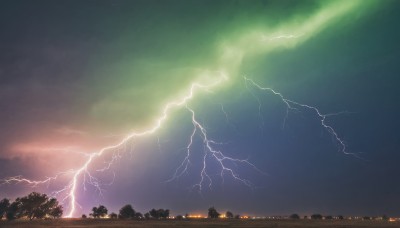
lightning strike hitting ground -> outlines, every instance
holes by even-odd
[[[246,34],[235,42],[222,53],[220,69],[225,69],[219,72],[220,76],[213,79],[212,83],[192,83],[186,95],[165,105],[159,117],[151,127],[139,132],[134,132],[126,136],[117,144],[105,147],[96,152],[83,154],[85,161],[81,167],[63,172],[39,181],[34,181],[20,176],[10,177],[2,180],[0,184],[25,184],[29,186],[48,185],[62,176],[70,178],[67,185],[59,190],[52,192],[53,197],[63,194],[62,203],[68,202],[68,212],[66,217],[73,217],[76,213],[76,207],[79,206],[76,197],[78,187],[80,182],[85,191],[87,183],[93,186],[102,195],[102,182],[91,173],[93,162],[107,153],[113,152],[111,160],[105,163],[103,167],[94,170],[100,173],[111,169],[112,164],[122,156],[119,152],[135,139],[152,135],[161,128],[174,109],[183,107],[190,113],[193,130],[189,137],[188,143],[186,147],[186,155],[182,162],[175,171],[170,181],[177,179],[187,172],[191,162],[190,158],[195,137],[200,137],[204,146],[199,182],[192,186],[201,192],[204,185],[208,183],[208,187],[212,186],[212,179],[207,172],[207,160],[213,160],[218,164],[222,181],[226,175],[250,187],[254,186],[250,181],[241,177],[230,165],[235,164],[243,164],[251,167],[262,173],[259,169],[247,160],[232,158],[216,148],[220,143],[212,140],[207,134],[207,130],[196,118],[196,113],[188,104],[199,90],[208,91],[227,82],[228,76],[237,75],[244,54],[252,55],[273,49],[267,45],[280,48],[278,40],[287,40],[289,47],[293,47],[321,30],[334,19],[357,7],[361,1],[344,1],[339,3],[333,2],[332,6],[323,9],[313,15],[298,28],[290,24],[285,28],[277,28],[277,31],[269,34],[283,34],[276,36],[258,36],[263,33],[256,32],[257,38]],[[284,122],[284,126],[290,110],[308,109],[316,114],[323,128],[330,133],[334,141],[338,144],[338,149],[343,153],[358,156],[347,151],[346,146],[333,127],[326,123],[326,118],[335,114],[323,114],[315,107],[290,100],[286,98],[280,93],[270,88],[263,88],[252,80],[245,77],[245,84],[254,97],[258,100],[260,117],[264,121],[261,111],[261,103],[259,99],[250,89],[249,85],[262,91],[271,92],[280,98],[287,108]],[[280,31],[292,31],[292,34],[284,34]],[[221,109],[229,120],[222,104]],[[249,43],[253,44],[251,48],[247,48]]]
[[[171,179],[166,181],[169,182],[179,178],[184,174],[188,173],[188,169],[191,164],[190,156],[191,157],[194,138],[198,135],[201,137],[204,146],[200,176],[200,181],[191,187],[198,189],[201,194],[204,185],[208,183],[208,187],[211,188],[213,182],[207,170],[208,159],[215,161],[218,165],[220,170],[220,176],[222,180],[227,175],[249,187],[253,187],[253,184],[248,180],[241,177],[230,165],[244,164],[254,169],[260,173],[265,174],[249,161],[245,159],[238,159],[227,156],[221,151],[214,148],[217,145],[222,144],[210,139],[205,128],[196,118],[195,111],[188,106],[188,102],[193,99],[195,92],[199,89],[208,90],[222,83],[227,80],[226,74],[221,74],[220,78],[213,83],[205,85],[195,83],[191,85],[188,95],[175,102],[168,103],[163,110],[162,116],[158,119],[153,127],[146,131],[131,134],[126,137],[119,143],[115,145],[102,148],[99,152],[92,153],[87,155],[87,160],[82,167],[76,170],[71,170],[59,173],[53,177],[49,177],[40,181],[33,181],[20,176],[12,177],[3,180],[2,184],[19,183],[24,183],[34,187],[39,185],[48,184],[63,175],[73,175],[70,183],[60,190],[52,192],[53,197],[63,193],[67,194],[62,198],[62,202],[69,201],[70,209],[67,217],[72,217],[78,204],[76,200],[76,192],[80,176],[83,180],[81,182],[84,190],[86,191],[86,184],[90,184],[96,188],[100,195],[102,194],[101,186],[105,185],[97,178],[91,174],[89,167],[93,160],[100,157],[105,153],[118,149],[134,138],[144,137],[152,134],[162,127],[172,109],[178,107],[185,107],[191,115],[191,119],[193,126],[193,130],[190,136],[186,149],[186,155],[182,162],[177,168]],[[328,116],[336,115],[341,113],[327,114],[323,114],[315,107],[290,100],[286,98],[280,93],[270,88],[266,88],[262,87],[250,79],[245,77],[245,84],[252,95],[256,98],[259,103],[259,110],[261,117],[261,105],[260,100],[251,90],[249,84],[253,87],[260,90],[270,92],[279,97],[287,107],[284,123],[288,116],[289,110],[297,110],[300,108],[305,108],[314,111],[320,120],[321,126],[327,130],[338,144],[338,148],[342,153],[357,156],[356,154],[347,152],[345,143],[338,135],[334,128],[324,122]],[[101,172],[109,170],[113,163],[123,156],[118,153],[114,153],[111,160],[105,163],[105,167],[95,170]],[[225,116],[227,114],[222,107]]]
[[[33,181],[20,176],[7,178],[2,181],[2,184],[19,183],[27,183],[28,185],[35,186],[43,184],[48,184],[52,181],[57,179],[61,175],[72,174],[72,179],[69,184],[62,189],[52,193],[53,195],[57,195],[66,191],[66,196],[61,200],[64,201],[69,199],[70,210],[66,217],[72,217],[76,209],[77,202],[76,199],[76,191],[79,177],[83,176],[83,180],[82,183],[85,190],[85,183],[88,183],[94,186],[99,192],[101,194],[102,190],[100,181],[90,173],[89,166],[95,158],[101,157],[104,153],[113,151],[126,144],[130,140],[151,135],[157,131],[167,119],[171,111],[175,108],[187,105],[188,102],[194,98],[194,94],[199,90],[209,91],[211,89],[225,82],[229,78],[223,72],[219,72],[220,76],[212,83],[206,84],[193,83],[190,87],[188,94],[177,100],[169,103],[164,108],[161,117],[157,119],[155,125],[147,130],[140,132],[134,132],[124,138],[120,143],[110,146],[105,147],[97,152],[89,154],[87,159],[83,166],[76,170],[71,170],[67,172],[63,172],[52,177],[39,181]],[[200,129],[203,134],[205,142],[215,158],[221,162],[221,166],[225,171],[229,171],[230,169],[224,166],[221,161],[225,159],[235,160],[224,156],[221,152],[215,151],[211,148],[210,144],[215,142],[207,139],[205,129],[195,120],[193,115],[193,124]],[[102,168],[96,171],[104,171],[109,169],[114,161],[120,157],[113,154],[113,159]],[[230,171],[235,179],[241,179],[232,171]],[[191,111],[194,114],[193,110],[187,108]],[[248,181],[241,180],[245,183]],[[202,176],[208,174],[202,174]],[[188,148],[190,149],[190,144]],[[191,141],[193,136],[192,134]]]

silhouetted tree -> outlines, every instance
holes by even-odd
[[[313,214],[312,216],[311,214],[311,219],[322,219],[323,218],[321,214]]]
[[[183,218],[183,216],[182,215],[178,215],[174,218],[177,220],[182,220]]]
[[[225,218],[233,218],[233,213],[229,211],[225,212]]]
[[[21,216],[19,211],[20,205],[20,200],[18,197],[14,202],[10,204],[6,213],[6,219],[10,221],[18,218]]]
[[[233,213],[229,211],[227,211],[225,215],[225,217],[230,219],[233,218]]]
[[[41,194],[36,192],[32,192],[27,196],[21,198],[17,198],[15,202],[19,205],[18,206],[17,213],[19,217],[25,216],[31,220],[35,218],[43,218],[48,215],[54,218],[62,217],[61,216],[63,212],[62,206],[58,205],[58,201],[54,198],[49,199],[46,194]]]
[[[149,211],[149,215],[152,217],[157,219],[162,218],[168,218],[170,213],[170,210],[169,209],[163,210],[165,209],[159,209],[157,210],[153,208],[153,209]]]
[[[135,213],[135,211],[130,204],[128,204],[124,206],[119,210],[119,218],[123,219],[134,218],[135,216],[136,211]]]
[[[158,218],[165,218],[164,215],[164,211],[165,213],[164,209],[158,209],[157,212]]]
[[[142,219],[143,218],[143,214],[139,212],[136,212],[134,217],[137,219]]]
[[[292,214],[292,216],[291,214],[289,218],[292,219],[300,219],[300,216],[297,214]]]
[[[168,209],[164,210],[162,213],[162,217],[164,218],[168,218],[170,214],[170,210]]]
[[[146,220],[150,219],[150,213],[148,212],[144,214],[145,219],[148,219]]]
[[[326,218],[324,219],[328,220],[332,220],[333,218],[333,217],[329,215],[324,217]]]
[[[118,217],[119,216],[115,213],[113,211],[110,215],[110,218],[113,219],[117,219]]]
[[[343,220],[345,218],[341,215],[339,215],[336,217],[340,220]]]
[[[368,216],[364,216],[363,219],[364,220],[370,220],[372,219]]]
[[[53,208],[52,208],[49,213],[50,216],[54,218],[53,219],[59,218],[61,217],[63,213],[63,209],[62,206],[57,206]]]
[[[240,219],[240,215],[238,214],[237,216],[236,214],[234,218],[236,219]]]
[[[47,210],[46,214],[50,216],[54,219],[59,218],[62,216],[63,212],[63,208],[58,202],[55,198],[51,198],[48,202],[47,206]]]
[[[210,207],[208,210],[208,217],[211,218],[218,218],[220,215],[214,207]]]
[[[19,209],[22,215],[27,217],[31,220],[34,218],[43,218],[46,214],[43,207],[46,203],[48,199],[47,195],[38,193],[37,192],[33,192],[28,195],[28,196],[20,198],[20,202],[21,204]]]
[[[388,216],[387,215],[383,215],[382,218],[382,220],[386,220],[385,221],[389,220]]]
[[[4,200],[3,198],[0,202],[0,221],[6,213],[10,205],[9,199],[4,198]]]
[[[157,218],[158,219],[159,218],[156,208],[155,210],[154,208],[150,210],[149,213],[152,218]]]
[[[88,218],[87,217],[87,215],[86,214],[82,214],[81,218],[84,219]]]
[[[102,205],[99,205],[99,207],[93,207],[92,209],[92,213],[89,215],[95,218],[105,217],[107,215],[108,211],[106,207]]]

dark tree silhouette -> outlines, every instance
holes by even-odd
[[[383,215],[382,218],[382,220],[386,221],[389,220],[388,216],[387,215]]]
[[[46,214],[54,219],[59,218],[62,216],[63,212],[63,208],[58,202],[55,198],[51,198],[48,202],[46,206],[47,208]]]
[[[50,210],[48,214],[49,214],[49,216],[53,217],[53,219],[59,218],[61,217],[63,213],[63,209],[62,206],[56,206],[54,207]]]
[[[168,209],[165,210],[161,209],[160,208],[161,212],[161,217],[164,218],[168,218],[170,214],[170,210]]]
[[[218,218],[220,215],[214,207],[210,207],[208,210],[208,217],[211,218]]]
[[[168,218],[170,213],[170,210],[169,209],[163,210],[165,209],[159,209],[157,210],[153,208],[153,209],[149,211],[149,215],[153,218],[157,219],[164,218]]]
[[[174,218],[177,220],[182,220],[183,218],[183,216],[182,215],[178,215]]]
[[[39,219],[44,217],[48,215],[56,218],[61,217],[62,213],[63,213],[62,206],[58,205],[58,201],[54,198],[49,199],[46,194],[41,194],[36,192],[32,192],[27,196],[21,198],[17,198],[15,202],[19,205],[17,210],[19,213],[18,217],[25,216],[31,220],[35,218]]]
[[[105,217],[107,215],[108,211],[106,207],[102,205],[99,205],[99,207],[93,207],[92,209],[92,213],[89,215],[92,216],[94,218],[98,218]]]
[[[143,218],[143,214],[139,212],[136,212],[134,217],[137,219],[142,219]]]
[[[11,220],[17,219],[17,218],[21,217],[19,210],[20,206],[20,200],[18,197],[14,202],[10,204],[6,213],[6,219],[10,221]]]
[[[81,218],[84,219],[88,218],[87,217],[87,215],[86,214],[82,214]]]
[[[158,219],[159,218],[156,208],[155,210],[154,208],[150,210],[149,213],[152,218],[157,218]]]
[[[300,216],[297,214],[293,214],[288,218],[293,219],[300,219]]]
[[[237,216],[236,214],[234,218],[236,219],[240,219],[240,215],[238,214]]]
[[[227,211],[225,215],[226,218],[232,219],[233,217],[233,213],[229,211]]]
[[[8,209],[10,205],[9,199],[4,198],[4,200],[3,198],[0,202],[0,220],[1,220],[8,210]]]
[[[337,217],[339,220],[343,220],[345,218],[341,215],[337,216]]]
[[[322,219],[322,215],[320,214],[313,214],[312,216],[311,214],[311,219]]]
[[[49,217],[58,218],[62,216],[63,212],[62,206],[60,206],[55,198],[50,198],[45,194],[41,194],[36,192],[32,192],[27,196],[21,198],[17,198],[14,202],[10,204],[8,200],[4,199],[5,200],[0,201],[0,206],[3,210],[7,206],[5,213],[8,220],[12,220],[20,218],[25,217],[31,220],[34,219],[40,219],[45,217]],[[4,211],[0,211],[1,217],[4,215]]]
[[[20,210],[22,215],[27,217],[31,220],[34,218],[42,218],[44,217],[46,213],[44,210],[44,208],[48,199],[47,195],[38,193],[37,192],[33,192],[28,195],[28,196],[20,198],[20,200],[19,200],[21,204],[19,210]]]
[[[119,210],[119,215],[117,216],[121,219],[125,219],[134,218],[135,216],[136,211],[135,213],[135,211],[130,204],[128,204],[124,206]]]
[[[149,218],[150,220],[150,213],[148,212],[144,214],[144,218],[148,220]]]
[[[113,211],[110,215],[110,218],[113,219],[117,219],[118,217],[119,216],[115,213]]]
[[[333,218],[333,217],[329,215],[324,217],[326,218],[324,219],[328,220],[332,220]]]

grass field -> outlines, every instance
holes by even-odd
[[[358,227],[377,227],[381,228],[390,227],[400,227],[400,222],[376,221],[333,220],[251,220],[213,220],[209,219],[195,220],[183,220],[179,221],[175,220],[157,221],[151,220],[147,221],[125,220],[119,220],[101,219],[97,220],[91,219],[61,219],[57,220],[43,220],[29,221],[23,220],[7,222],[9,221],[0,221],[0,228],[13,227],[69,227],[73,228],[80,227],[155,227],[232,227],[281,227],[285,228],[294,227],[328,227],[335,228]]]

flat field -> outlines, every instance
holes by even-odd
[[[295,227],[295,228],[308,227],[314,228],[321,227],[339,228],[356,227],[377,227],[381,228],[390,227],[400,227],[400,222],[376,221],[366,221],[344,220],[340,221],[336,220],[274,220],[222,220],[223,219],[215,220],[208,219],[194,220],[171,220],[159,221],[155,220],[141,221],[132,220],[90,219],[61,219],[57,220],[43,220],[29,221],[23,220],[7,222],[9,221],[0,221],[0,228],[13,227],[68,227],[72,228],[83,227],[145,227],[212,227],[274,227],[280,227],[284,228]]]

